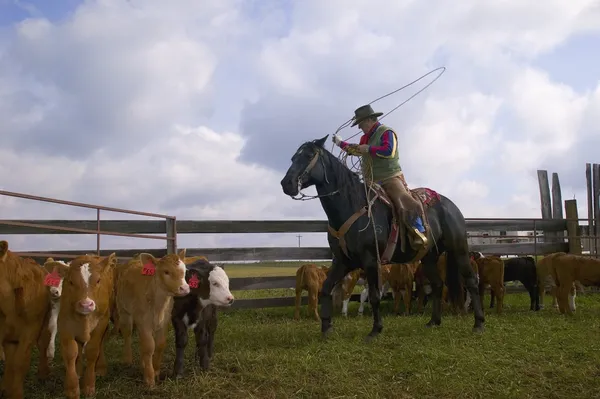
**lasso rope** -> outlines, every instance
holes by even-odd
[[[366,226],[358,231],[364,231],[373,220],[371,213],[371,209],[374,202],[368,200],[370,192],[373,191],[373,182],[372,159],[369,157],[363,157],[355,149],[354,145],[346,151],[340,151],[338,158],[342,163],[348,167],[347,161],[348,155],[358,155],[357,161],[351,161],[352,166],[348,169],[362,171],[363,179],[363,184],[367,200],[367,213],[368,221]],[[414,84],[429,75],[437,71],[441,71],[435,78],[421,89],[389,111],[381,116],[379,120],[384,118],[412,99],[426,89],[438,79],[445,71],[446,67],[439,67],[427,73],[407,84],[368,103],[370,105],[376,102],[400,91]],[[307,196],[301,193],[302,197],[292,199],[301,200],[309,200],[335,194],[338,190],[328,194],[312,196]],[[377,233],[374,221],[373,226],[378,264],[381,265],[381,261],[380,256],[377,238]],[[352,118],[340,125],[334,134],[335,134],[347,127],[349,127],[355,118]],[[364,170],[361,163],[366,159],[366,164]],[[358,135],[360,131],[348,138],[348,140]],[[332,147],[330,152],[333,152],[334,143],[332,143]],[[364,175],[368,173],[369,179]],[[381,289],[381,278],[380,283],[379,289]]]
[[[371,157],[366,157],[358,156],[355,162],[351,160],[352,166],[348,169],[362,171],[363,177],[363,184],[367,200],[367,215],[368,221],[366,226],[358,231],[364,231],[371,223],[373,227],[378,265],[381,265],[381,260],[377,237],[377,231],[376,226],[372,217],[372,207],[373,203],[369,200],[369,195],[373,190],[373,178],[372,161]],[[379,118],[381,120],[396,110],[426,89],[438,79],[439,79],[446,69],[445,67],[439,67],[427,73],[407,84],[368,103],[370,105],[400,91],[414,84],[429,75],[437,71],[441,71],[434,79],[407,99]],[[349,155],[360,155],[349,149],[349,151],[341,151],[338,157],[348,168],[347,161]],[[340,131],[349,126],[355,118],[353,117],[339,126],[334,135]],[[348,138],[348,140],[358,135],[360,131]],[[334,143],[330,152],[333,152]],[[366,161],[366,165],[362,166],[364,161]],[[397,221],[400,223],[403,221]],[[381,283],[379,288],[381,289]]]

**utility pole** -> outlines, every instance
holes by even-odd
[[[302,235],[297,235],[298,239],[298,246],[300,249],[301,245],[301,239]]]

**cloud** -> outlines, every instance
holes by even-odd
[[[566,199],[577,192],[580,209],[585,209],[583,161],[592,162],[599,144],[600,87],[596,81],[583,90],[553,76],[551,54],[567,46],[574,37],[600,35],[600,10],[597,1],[507,1],[489,4],[468,0],[459,3],[398,1],[294,1],[277,3],[231,0],[163,2],[86,1],[54,15],[39,6],[31,17],[0,27],[0,171],[5,190],[175,215],[180,219],[244,219],[325,218],[318,201],[298,202],[283,195],[279,184],[297,147],[304,141],[330,135],[360,106],[443,64],[448,68],[443,76],[427,90],[383,120],[398,132],[400,159],[410,186],[429,186],[453,199],[468,217],[540,217],[535,170],[541,167],[560,174]],[[0,218],[95,218],[95,212],[1,198]],[[179,242],[184,246],[297,245],[295,234],[245,236],[183,236]],[[61,236],[46,239],[14,237],[15,246],[95,247],[95,238]],[[426,80],[372,105],[379,111],[387,112],[431,81]],[[102,245],[116,247],[141,246],[138,240],[106,237]],[[324,234],[305,235],[302,245],[325,245]],[[357,133],[357,129],[344,129],[340,133],[345,139]],[[547,70],[536,60],[546,56]]]

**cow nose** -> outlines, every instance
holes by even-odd
[[[184,284],[186,285],[181,285],[179,288],[179,293],[183,295],[187,295],[190,291],[190,288],[188,284]]]
[[[234,298],[233,295],[230,295],[226,297],[226,301],[230,304],[232,304],[234,302]]]
[[[95,308],[95,302],[92,300],[88,298],[79,302],[80,306],[85,310],[89,311],[93,311]]]

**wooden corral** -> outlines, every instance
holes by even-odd
[[[51,256],[60,259],[70,259],[86,252],[105,256],[115,252],[120,260],[128,259],[141,252],[146,252],[158,257],[177,251],[177,235],[182,234],[232,234],[281,233],[327,233],[327,220],[289,220],[249,221],[213,220],[209,221],[191,220],[178,220],[171,216],[146,213],[72,202],[1,191],[0,195],[4,195],[74,206],[97,209],[97,220],[0,220],[0,237],[10,240],[10,235],[49,234],[92,234],[98,236],[96,249],[76,250],[60,250],[16,252],[22,256],[29,256],[40,262]],[[542,207],[547,217],[539,219],[467,219],[467,229],[472,237],[481,231],[510,232],[534,232],[532,239],[528,242],[503,242],[471,245],[470,250],[490,254],[505,256],[543,255],[560,251],[580,254],[582,233],[592,229],[582,231],[577,214],[576,200],[564,201],[566,218],[562,218],[562,210],[555,205],[553,213],[549,213],[549,201],[545,204],[545,193],[542,197]],[[187,256],[205,256],[214,262],[259,261],[294,261],[331,260],[331,253],[328,247],[258,247],[254,248],[187,248]],[[295,286],[295,276],[285,277],[252,277],[232,278],[230,282],[231,290],[287,289]],[[163,249],[100,249],[100,239],[102,235],[150,238],[167,241]],[[294,297],[238,299],[231,308],[256,308],[294,306]],[[160,220],[100,220],[100,210],[127,213],[156,218]],[[560,191],[557,176],[554,185],[555,192]],[[540,240],[536,234],[541,230],[545,236]],[[302,304],[307,304],[307,297],[302,297]],[[354,295],[351,300],[359,300],[359,295]]]

